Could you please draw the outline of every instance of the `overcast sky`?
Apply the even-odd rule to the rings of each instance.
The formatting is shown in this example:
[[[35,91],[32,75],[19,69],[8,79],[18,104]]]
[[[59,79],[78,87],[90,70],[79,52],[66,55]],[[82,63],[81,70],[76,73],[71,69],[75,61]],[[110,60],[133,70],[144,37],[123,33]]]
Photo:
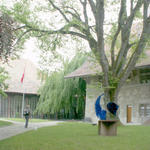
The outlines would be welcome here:
[[[39,50],[35,45],[33,40],[28,40],[25,44],[23,52],[21,54],[20,58],[23,58],[31,60],[34,64],[38,66],[38,62],[40,59],[40,51]]]
[[[20,56],[21,58],[30,59],[31,61],[34,62],[35,64],[38,65],[38,62],[40,60],[40,52],[37,47],[35,45],[33,40],[28,40],[28,42],[25,43],[24,49],[22,53],[21,56]],[[116,7],[113,7],[111,6],[111,11],[110,11],[110,8],[106,8],[109,9],[109,10],[106,10],[106,14],[105,14],[106,16],[105,17],[106,17],[106,20],[109,20],[109,21],[113,19],[113,20],[118,18],[115,17],[115,9],[116,9]],[[69,57],[70,58],[69,55],[72,56],[73,55],[73,53],[70,54],[68,53],[68,47],[70,49],[69,52],[70,52],[70,50],[72,51],[75,51],[73,49],[76,49],[77,48],[76,46],[75,47],[72,47],[70,46],[70,44],[69,44],[70,42],[68,42],[68,44],[69,46],[67,46],[65,49],[67,50],[64,50],[64,53],[65,54],[64,57]],[[13,4],[13,1],[15,1],[15,0],[0,0],[1,2],[0,3],[3,3],[3,4],[6,3],[7,6],[9,5],[10,7]],[[40,0],[37,0],[32,3],[36,3],[37,1],[42,2]],[[46,16],[46,19],[45,19],[45,17],[43,17],[43,14],[42,17],[44,19],[47,20],[47,16]],[[128,4],[128,11],[130,8]],[[107,26],[107,29],[109,33],[108,26]],[[72,41],[71,44],[72,44]],[[71,47],[71,50],[70,47]],[[19,1],[19,0],[18,0]],[[128,3],[129,4],[129,3]],[[119,6],[119,5],[118,5]],[[46,21],[45,22],[46,22]],[[106,29],[105,29],[106,30]]]

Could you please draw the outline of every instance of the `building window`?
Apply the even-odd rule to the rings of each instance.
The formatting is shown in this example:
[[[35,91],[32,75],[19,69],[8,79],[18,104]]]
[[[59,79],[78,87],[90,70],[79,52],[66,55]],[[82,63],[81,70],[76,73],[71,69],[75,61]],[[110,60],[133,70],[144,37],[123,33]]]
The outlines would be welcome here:
[[[150,69],[148,68],[146,69],[141,69],[140,72],[140,83],[150,83]]]
[[[150,117],[150,104],[140,104],[139,111],[140,116],[143,117]]]

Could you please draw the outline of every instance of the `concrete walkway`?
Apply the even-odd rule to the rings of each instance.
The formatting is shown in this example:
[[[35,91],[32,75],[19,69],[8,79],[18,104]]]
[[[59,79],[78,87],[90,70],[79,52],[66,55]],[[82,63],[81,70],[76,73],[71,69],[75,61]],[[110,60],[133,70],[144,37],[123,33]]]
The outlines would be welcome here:
[[[18,134],[23,133],[30,130],[36,130],[41,127],[50,126],[54,126],[63,121],[50,121],[46,122],[32,123],[29,121],[29,123],[28,128],[24,128],[24,124],[26,123],[22,122],[18,122],[7,120],[0,119],[0,120],[12,122],[13,124],[14,125],[4,127],[0,127],[0,140],[2,140],[8,138],[12,136],[14,136]]]

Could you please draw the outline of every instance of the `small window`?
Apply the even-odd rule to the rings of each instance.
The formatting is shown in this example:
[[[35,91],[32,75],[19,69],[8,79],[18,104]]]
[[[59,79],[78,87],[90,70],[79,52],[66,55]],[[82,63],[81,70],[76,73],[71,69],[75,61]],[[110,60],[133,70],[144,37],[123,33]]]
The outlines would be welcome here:
[[[140,116],[144,116],[145,109],[144,104],[141,104],[140,106],[140,110],[139,113],[140,111]]]
[[[143,117],[141,116],[146,117],[150,117],[150,104],[140,104],[139,111],[140,116]]]
[[[140,72],[140,83],[150,83],[150,69],[148,68],[146,69],[141,69]]]
[[[146,116],[150,116],[150,105],[146,105],[146,113],[145,111],[146,115]]]

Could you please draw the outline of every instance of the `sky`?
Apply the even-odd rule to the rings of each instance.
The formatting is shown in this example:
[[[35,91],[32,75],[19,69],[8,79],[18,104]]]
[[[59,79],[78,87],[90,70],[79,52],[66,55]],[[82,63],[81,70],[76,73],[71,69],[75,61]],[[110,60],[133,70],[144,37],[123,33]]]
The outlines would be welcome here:
[[[40,59],[40,52],[38,48],[36,46],[33,40],[29,40],[25,43],[23,51],[20,53],[20,58],[28,59],[34,63],[37,67],[39,66],[38,62]],[[7,5],[5,6],[10,7],[14,5],[12,4],[18,0],[0,0],[0,6],[1,4],[3,5]]]
[[[28,59],[33,62],[36,66],[39,66],[39,63],[38,63],[40,59],[40,50],[35,46],[37,45],[35,45],[33,40],[29,40],[25,43],[24,48],[20,56],[20,58]]]
[[[35,63],[38,67],[39,66],[38,62],[40,61],[40,50],[35,46],[37,45],[35,45],[33,40],[28,40],[25,44],[24,49],[20,57],[23,58],[28,59]],[[61,54],[65,56],[64,57],[72,58],[69,56],[73,56],[74,51],[70,49],[71,46],[68,43],[68,46],[66,46],[66,50],[64,50],[64,53],[62,49],[62,53],[64,54]],[[115,7],[111,7],[111,11],[106,11],[107,15],[106,13],[106,20],[110,20],[114,19],[115,13],[114,15],[115,11],[116,8]],[[1,0],[2,3],[8,3],[5,5],[9,5],[11,6],[14,0]],[[39,19],[45,19],[43,20],[47,19],[47,15],[46,17],[42,15],[42,18]],[[69,54],[68,52],[68,47],[70,50],[69,51],[73,51]],[[41,2],[40,0],[36,0],[35,3],[39,1],[40,2]],[[71,49],[75,48],[76,48],[76,46],[74,47]],[[129,7],[128,5],[128,9],[129,11]],[[46,3],[45,5],[47,5]],[[108,9],[110,9],[109,7]]]
[[[20,57],[23,58],[31,60],[35,64],[38,66],[39,66],[39,63],[38,63],[40,60],[40,50],[37,50],[39,49],[35,46],[34,41],[30,40],[31,41],[27,41],[25,44],[24,49]],[[79,44],[78,46],[73,46],[73,45],[72,41],[69,41],[68,39],[68,45],[63,48],[65,49],[61,50],[60,51],[60,52],[65,59],[67,58],[71,59],[75,52],[74,48],[75,49],[78,48]],[[39,15],[40,20],[41,20],[46,23],[49,23],[45,20],[47,20],[47,15],[46,17],[44,13],[43,15]],[[108,15],[107,18],[109,20],[112,16],[110,18],[110,15]],[[38,1],[39,0],[36,0],[35,3]],[[68,48],[69,50],[70,48],[69,52],[68,54]],[[92,16],[91,13],[90,16]],[[84,44],[87,45],[87,44],[88,43]],[[70,49],[71,47],[73,49]],[[50,19],[52,19],[51,17]],[[49,26],[48,24],[47,26]]]

